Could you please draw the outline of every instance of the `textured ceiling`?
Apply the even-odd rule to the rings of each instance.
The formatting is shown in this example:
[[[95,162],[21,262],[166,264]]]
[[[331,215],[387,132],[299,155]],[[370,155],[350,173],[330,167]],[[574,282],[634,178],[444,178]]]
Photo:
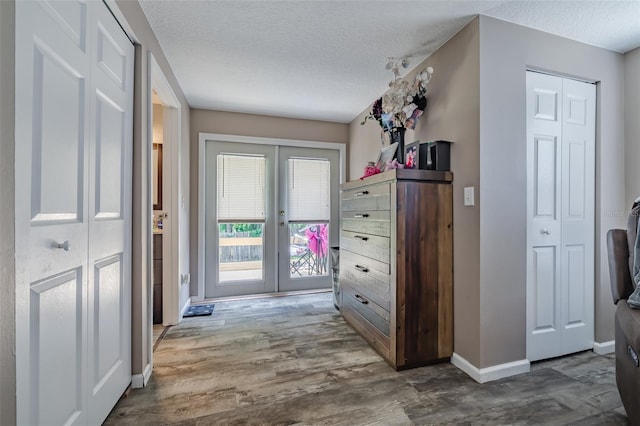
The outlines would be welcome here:
[[[424,0],[402,1],[273,0],[251,1],[180,1],[140,0],[141,5],[164,51],[191,107],[341,122],[349,122],[386,89],[392,74],[384,69],[386,57],[412,55],[412,66],[419,64],[478,14],[484,14],[616,51],[624,52],[640,46],[640,1],[475,1],[468,0],[446,1]]]

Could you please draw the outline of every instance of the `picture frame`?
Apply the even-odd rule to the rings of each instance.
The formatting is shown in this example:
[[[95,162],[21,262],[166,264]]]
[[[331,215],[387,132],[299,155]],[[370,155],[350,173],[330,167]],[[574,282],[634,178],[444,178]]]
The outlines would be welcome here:
[[[375,164],[377,169],[383,172],[385,171],[387,162],[393,159],[397,149],[398,143],[396,142],[381,149]]]
[[[405,145],[404,154],[404,164],[405,169],[419,169],[419,164],[420,142],[421,141],[417,140],[409,144]]]

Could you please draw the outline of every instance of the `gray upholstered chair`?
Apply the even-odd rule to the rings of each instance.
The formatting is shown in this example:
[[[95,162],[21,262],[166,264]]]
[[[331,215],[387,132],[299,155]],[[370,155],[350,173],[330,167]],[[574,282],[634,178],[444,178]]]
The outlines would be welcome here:
[[[613,229],[608,231],[607,236],[609,267],[613,300],[617,307],[615,315],[615,341],[616,381],[623,404],[631,424],[640,425],[640,310],[634,310],[629,307],[626,300],[633,291],[634,285],[631,276],[633,265],[633,251],[635,243],[640,205],[635,205],[629,218],[627,230]]]

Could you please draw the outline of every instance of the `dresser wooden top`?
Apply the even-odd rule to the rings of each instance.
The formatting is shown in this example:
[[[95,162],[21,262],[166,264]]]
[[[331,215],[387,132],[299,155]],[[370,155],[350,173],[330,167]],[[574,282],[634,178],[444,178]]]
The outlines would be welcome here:
[[[347,182],[341,185],[341,190],[352,189],[368,185],[376,184],[388,181],[421,181],[426,182],[449,183],[453,182],[453,173],[449,171],[417,170],[412,169],[393,169],[362,179]]]

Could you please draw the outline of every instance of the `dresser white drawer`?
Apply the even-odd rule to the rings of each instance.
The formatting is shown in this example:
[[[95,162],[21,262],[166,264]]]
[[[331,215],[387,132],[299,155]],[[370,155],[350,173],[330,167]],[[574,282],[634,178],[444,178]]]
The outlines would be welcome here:
[[[363,233],[380,236],[390,236],[390,211],[356,210],[358,211],[343,211],[341,219],[341,229],[345,231],[349,231],[357,233]]]
[[[340,246],[341,248],[355,253],[359,253],[367,257],[386,263],[390,263],[390,238],[386,237],[362,233],[347,231],[341,231]]]
[[[343,190],[341,194],[342,206],[342,211],[373,210],[390,210],[390,186],[387,182],[386,184],[382,184],[347,190]]]

